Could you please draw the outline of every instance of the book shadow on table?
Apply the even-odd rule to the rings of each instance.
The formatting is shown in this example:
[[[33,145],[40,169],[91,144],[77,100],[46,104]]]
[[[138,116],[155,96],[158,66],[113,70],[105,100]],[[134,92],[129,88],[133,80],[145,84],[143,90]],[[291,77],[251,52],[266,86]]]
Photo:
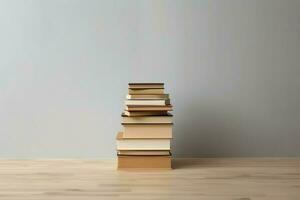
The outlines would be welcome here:
[[[185,102],[183,107],[177,106],[174,110],[174,124],[172,146],[173,159],[172,166],[174,169],[189,168],[199,164],[199,160],[191,159],[175,159],[178,158],[192,158],[215,157],[227,157],[238,156],[241,148],[240,138],[241,136],[239,126],[239,115],[233,111],[229,107],[217,105],[211,102],[201,102],[193,101],[191,102]]]
[[[190,168],[194,166],[197,166],[199,162],[197,160],[193,159],[173,159],[172,162],[172,169],[179,169],[186,168]]]

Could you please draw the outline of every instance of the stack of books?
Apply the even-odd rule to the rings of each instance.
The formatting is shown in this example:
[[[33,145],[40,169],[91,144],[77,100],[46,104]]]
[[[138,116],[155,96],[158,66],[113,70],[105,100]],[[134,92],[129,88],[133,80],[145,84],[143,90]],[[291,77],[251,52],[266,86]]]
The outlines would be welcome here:
[[[168,112],[173,110],[170,101],[169,94],[164,94],[164,83],[129,83],[129,92],[125,101],[125,109],[122,115],[123,132],[119,132],[117,136],[117,144],[118,168],[166,168],[171,169],[171,154],[170,141],[172,138],[172,115]]]

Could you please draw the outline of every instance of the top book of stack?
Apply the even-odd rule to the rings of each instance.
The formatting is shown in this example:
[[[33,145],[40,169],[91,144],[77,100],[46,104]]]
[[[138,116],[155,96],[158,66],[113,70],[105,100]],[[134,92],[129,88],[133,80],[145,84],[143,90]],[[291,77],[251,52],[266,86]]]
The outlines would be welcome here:
[[[164,83],[129,83],[129,95],[138,95],[142,94],[155,95],[163,95],[164,93]]]

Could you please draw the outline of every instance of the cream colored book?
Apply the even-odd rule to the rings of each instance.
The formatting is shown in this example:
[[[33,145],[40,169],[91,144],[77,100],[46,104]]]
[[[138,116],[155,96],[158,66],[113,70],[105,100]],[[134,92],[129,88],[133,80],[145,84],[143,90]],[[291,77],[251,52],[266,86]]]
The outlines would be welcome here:
[[[170,139],[128,139],[123,137],[123,133],[121,131],[117,136],[117,150],[170,150]]]
[[[160,105],[162,106],[170,104],[170,99],[163,100],[165,99],[157,100],[153,100],[141,99],[139,100],[125,100],[125,105],[151,105],[149,106],[154,105],[158,105],[156,106]]]
[[[152,89],[127,89],[130,91],[128,91],[130,95],[133,94],[133,95],[136,94],[164,94],[164,89],[156,89],[150,88]]]
[[[172,105],[126,105],[125,108],[126,111],[172,111]]]
[[[172,123],[172,116],[173,115],[169,114],[165,116],[141,116],[129,117],[124,114],[122,116],[122,123],[126,123],[130,124],[131,123],[135,124],[144,123]]]
[[[152,88],[156,88],[163,89],[164,87],[164,83],[130,83],[128,84],[130,89],[139,89]]]
[[[130,95],[126,95],[126,99],[169,99],[169,94],[135,94],[137,95],[130,94],[132,95],[128,94]]]
[[[148,123],[143,124],[139,123],[139,124],[126,123],[122,123],[123,127],[124,127],[123,138],[135,138],[140,139],[147,138],[151,139],[156,138],[168,138],[168,139],[172,138],[172,124],[161,124],[163,123],[157,124],[146,124]]]

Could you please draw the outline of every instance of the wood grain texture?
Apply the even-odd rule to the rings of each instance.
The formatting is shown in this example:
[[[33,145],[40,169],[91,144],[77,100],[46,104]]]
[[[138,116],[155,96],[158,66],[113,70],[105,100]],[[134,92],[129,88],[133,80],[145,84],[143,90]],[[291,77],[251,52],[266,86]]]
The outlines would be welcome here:
[[[237,159],[237,158],[205,158],[201,159],[177,159],[173,160],[173,164],[174,170],[125,170],[120,171],[116,170],[116,160],[0,160],[0,200],[34,200],[38,199],[47,200],[53,199],[72,200],[87,200],[120,199],[136,200],[147,199],[170,199],[175,200],[179,199],[232,200],[300,200],[300,159],[292,158]]]

